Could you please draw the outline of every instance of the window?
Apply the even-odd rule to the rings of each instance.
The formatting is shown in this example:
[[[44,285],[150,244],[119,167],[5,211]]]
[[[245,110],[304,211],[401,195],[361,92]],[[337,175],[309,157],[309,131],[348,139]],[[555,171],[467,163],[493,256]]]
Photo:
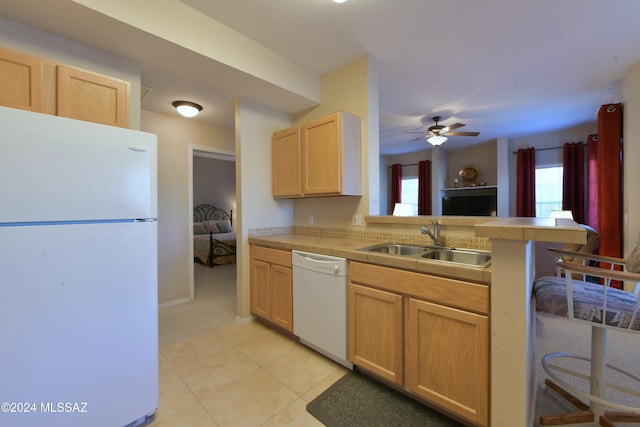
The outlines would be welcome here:
[[[552,167],[536,168],[536,217],[549,217],[552,210],[562,210],[562,196],[563,174],[563,166],[556,166]]]
[[[402,188],[401,199],[402,203],[407,203],[411,205],[414,216],[418,214],[418,177],[411,177],[409,178],[402,178]]]

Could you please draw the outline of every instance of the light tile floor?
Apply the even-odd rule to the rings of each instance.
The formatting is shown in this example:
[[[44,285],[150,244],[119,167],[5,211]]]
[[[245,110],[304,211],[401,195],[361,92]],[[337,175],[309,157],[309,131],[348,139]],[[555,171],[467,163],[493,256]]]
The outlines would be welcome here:
[[[160,348],[160,407],[153,419],[147,425],[158,427],[216,427],[239,426],[243,427],[264,426],[323,426],[306,409],[307,404],[346,373],[346,369],[286,336],[256,321],[245,324],[229,323]]]

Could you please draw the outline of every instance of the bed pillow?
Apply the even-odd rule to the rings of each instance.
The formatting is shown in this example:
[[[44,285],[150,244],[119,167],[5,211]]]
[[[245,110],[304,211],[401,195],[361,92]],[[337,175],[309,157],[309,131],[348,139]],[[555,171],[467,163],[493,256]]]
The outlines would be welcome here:
[[[215,234],[219,233],[218,224],[214,222],[210,221],[207,221],[204,223],[207,233],[211,233]]]
[[[230,223],[231,222],[225,221],[227,222],[222,222],[217,224],[219,232],[222,233],[228,233],[232,231],[232,229]]]
[[[195,222],[193,225],[193,231],[194,235],[208,234],[208,232],[206,228],[204,223],[200,222]]]
[[[216,233],[221,233],[228,232],[223,230],[229,229],[227,230],[231,231],[231,227],[230,220],[228,219],[216,219],[214,220],[208,220],[204,222],[205,226],[210,227],[208,226],[216,224],[215,225],[218,229],[212,232]],[[222,229],[221,227],[222,224]]]

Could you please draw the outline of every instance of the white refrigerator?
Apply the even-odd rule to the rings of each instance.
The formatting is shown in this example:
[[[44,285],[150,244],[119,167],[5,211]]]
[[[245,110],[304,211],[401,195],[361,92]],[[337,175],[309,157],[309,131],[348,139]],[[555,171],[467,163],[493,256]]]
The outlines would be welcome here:
[[[134,426],[142,423],[158,409],[157,254],[157,138],[151,134],[8,108],[0,107],[0,425],[16,427]]]

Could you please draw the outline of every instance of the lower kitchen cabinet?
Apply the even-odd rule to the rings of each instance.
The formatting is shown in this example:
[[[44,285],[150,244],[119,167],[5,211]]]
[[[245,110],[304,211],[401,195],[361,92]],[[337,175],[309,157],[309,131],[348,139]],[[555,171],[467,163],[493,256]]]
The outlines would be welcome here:
[[[349,334],[349,357],[351,362],[395,384],[402,385],[404,373],[403,336],[403,299],[401,295],[350,283],[349,288],[349,308],[348,312]]]
[[[452,412],[483,425],[488,423],[488,365],[488,317],[416,299],[409,298],[409,354],[408,385],[409,391]]]
[[[356,262],[350,262],[349,304],[349,356],[351,362],[380,378],[402,387],[411,394],[479,426],[489,426],[489,287],[485,285],[433,276],[426,274]]]
[[[293,307],[292,284],[292,268],[275,264],[271,266],[271,275],[272,297],[271,306],[272,310],[271,315],[271,321],[275,324],[291,332],[293,331]]]
[[[251,245],[250,251],[251,255],[250,290],[250,307],[252,313],[290,332],[293,332],[293,304],[292,283],[291,252],[287,251]]]

